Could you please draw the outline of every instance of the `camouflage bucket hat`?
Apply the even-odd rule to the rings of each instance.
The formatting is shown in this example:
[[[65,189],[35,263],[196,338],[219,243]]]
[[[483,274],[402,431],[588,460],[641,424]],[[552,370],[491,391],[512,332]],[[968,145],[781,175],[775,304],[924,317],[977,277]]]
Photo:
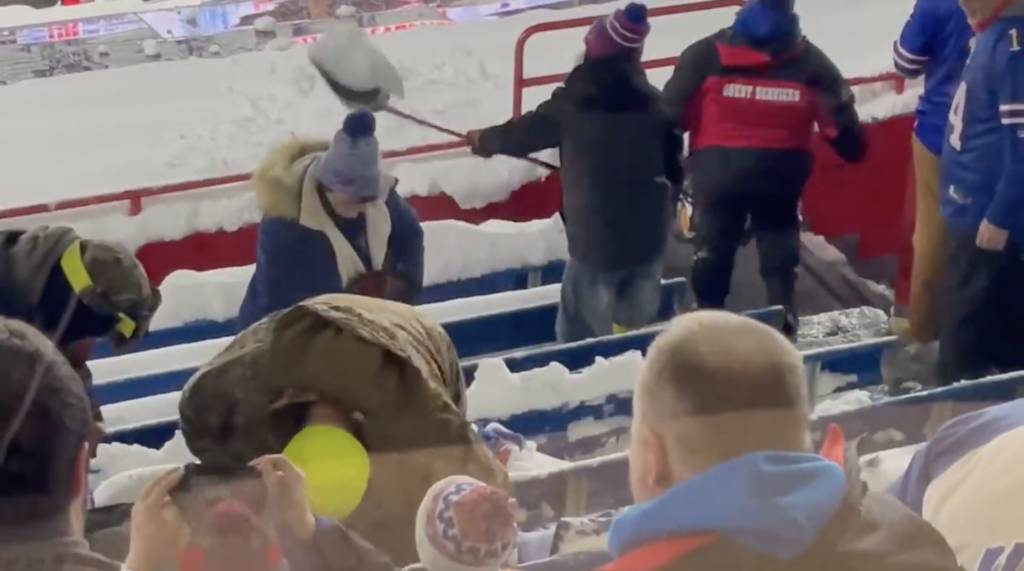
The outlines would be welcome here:
[[[93,288],[82,296],[83,302],[98,311],[121,314],[135,323],[127,329],[120,327],[111,334],[111,341],[116,348],[122,348],[133,341],[142,338],[148,331],[150,321],[162,301],[159,289],[152,286],[143,266],[130,250],[120,245],[102,241],[82,240],[82,262],[93,283]]]

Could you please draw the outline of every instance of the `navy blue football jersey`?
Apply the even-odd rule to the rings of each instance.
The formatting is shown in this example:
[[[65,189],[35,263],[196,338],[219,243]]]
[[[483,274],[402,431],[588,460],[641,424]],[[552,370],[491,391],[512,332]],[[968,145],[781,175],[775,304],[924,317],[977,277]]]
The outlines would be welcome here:
[[[984,218],[997,227],[1011,231],[1011,237],[1022,238],[1024,229],[1024,17],[1000,19],[978,35],[952,102],[942,155],[942,212],[951,226],[977,227]]]

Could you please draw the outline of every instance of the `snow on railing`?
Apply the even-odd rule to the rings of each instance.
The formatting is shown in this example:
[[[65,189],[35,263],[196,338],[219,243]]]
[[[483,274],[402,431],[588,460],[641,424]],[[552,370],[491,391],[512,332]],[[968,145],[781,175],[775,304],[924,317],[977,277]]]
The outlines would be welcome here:
[[[126,202],[128,216],[137,216],[144,210],[143,202],[147,199],[196,191],[211,191],[248,181],[251,173],[245,173],[157,186],[140,188],[118,192],[9,209],[0,210],[0,220],[4,220]],[[533,36],[542,33],[588,26],[599,16],[590,16],[565,20],[537,23],[525,29],[518,39],[515,47],[513,97],[513,116],[521,115],[523,104],[523,92],[526,88],[547,85],[563,81],[568,73],[531,77],[525,77],[524,62],[525,44]],[[649,9],[649,17],[655,17],[690,13],[744,5],[744,0],[706,0],[697,2]],[[457,150],[465,148],[465,141],[455,141],[428,144],[383,152],[383,159],[406,159]],[[905,88],[904,80],[894,72],[876,76],[851,78],[850,85],[855,86],[893,81],[895,94],[902,94]],[[643,66],[648,69],[675,65],[677,56],[644,61]]]

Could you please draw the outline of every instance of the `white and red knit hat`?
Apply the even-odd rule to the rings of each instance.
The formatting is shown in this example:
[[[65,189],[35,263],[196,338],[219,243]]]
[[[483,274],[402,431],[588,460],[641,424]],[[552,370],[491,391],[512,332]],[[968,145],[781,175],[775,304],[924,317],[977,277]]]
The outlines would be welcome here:
[[[518,545],[518,531],[515,520],[515,501],[504,491],[467,476],[451,476],[436,483],[428,490],[417,512],[415,539],[420,562],[427,571],[492,571],[515,564],[515,556]]]

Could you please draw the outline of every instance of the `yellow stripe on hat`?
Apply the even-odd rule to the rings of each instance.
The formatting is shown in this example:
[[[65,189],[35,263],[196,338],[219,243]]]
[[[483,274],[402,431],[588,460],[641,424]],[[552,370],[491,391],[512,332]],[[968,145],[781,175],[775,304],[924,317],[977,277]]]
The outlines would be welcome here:
[[[76,297],[82,297],[84,293],[93,288],[95,284],[85,265],[82,254],[82,240],[75,240],[63,253],[60,262],[62,271]],[[137,325],[133,319],[121,312],[116,312],[118,322],[116,326],[116,331],[127,339],[131,338],[136,331]]]

